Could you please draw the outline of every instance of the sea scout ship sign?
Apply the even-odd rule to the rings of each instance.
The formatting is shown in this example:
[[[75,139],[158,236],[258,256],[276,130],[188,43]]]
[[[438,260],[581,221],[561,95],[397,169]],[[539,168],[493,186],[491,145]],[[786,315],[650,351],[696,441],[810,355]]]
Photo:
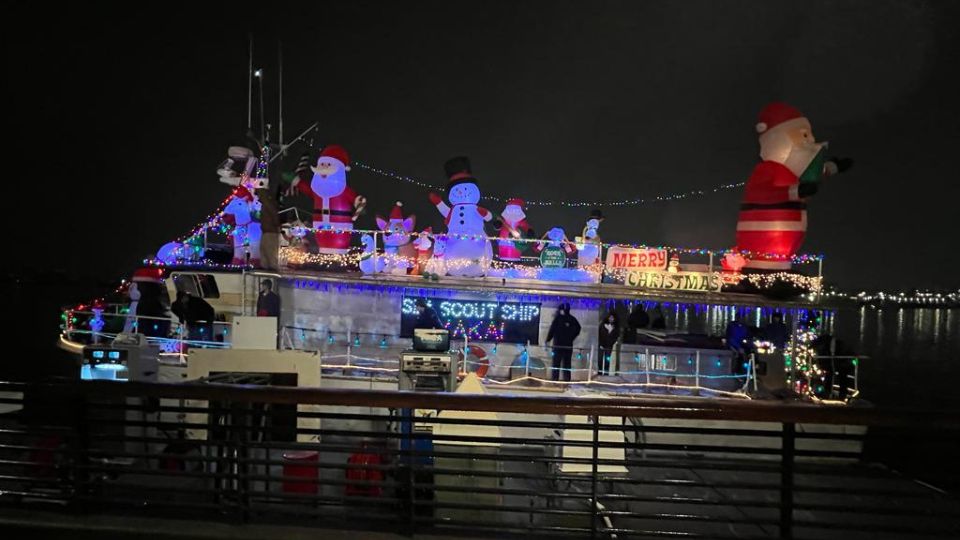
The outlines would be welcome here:
[[[623,283],[631,287],[688,291],[719,292],[722,285],[720,273],[690,272],[667,272],[668,254],[666,250],[654,249],[642,249],[619,247],[612,247],[607,251],[606,264],[608,268],[627,272]]]

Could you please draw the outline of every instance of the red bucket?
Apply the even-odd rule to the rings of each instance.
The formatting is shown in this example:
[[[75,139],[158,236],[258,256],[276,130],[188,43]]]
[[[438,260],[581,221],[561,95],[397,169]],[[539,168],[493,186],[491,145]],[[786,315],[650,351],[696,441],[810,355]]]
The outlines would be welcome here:
[[[317,494],[318,485],[317,481],[319,470],[316,465],[319,461],[319,453],[315,451],[291,451],[282,454],[283,463],[283,474],[285,478],[297,479],[300,481],[285,480],[282,484],[282,492],[289,493]]]

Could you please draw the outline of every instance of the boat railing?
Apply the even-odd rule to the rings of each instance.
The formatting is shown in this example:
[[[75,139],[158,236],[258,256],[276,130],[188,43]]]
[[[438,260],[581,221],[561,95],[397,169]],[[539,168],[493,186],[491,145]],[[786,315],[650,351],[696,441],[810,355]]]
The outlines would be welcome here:
[[[525,384],[561,387],[565,385],[587,385],[608,390],[707,393],[744,398],[750,389],[756,390],[756,367],[752,356],[745,359],[742,366],[728,350],[709,350],[654,345],[621,347],[619,342],[601,362],[602,351],[597,344],[569,347],[544,344],[493,342],[476,343],[461,337],[452,339],[452,350],[460,355],[461,371],[477,373],[485,384],[497,386],[521,386]],[[413,346],[410,338],[387,332],[356,332],[349,329],[340,331],[284,325],[281,329],[280,344],[283,349],[321,352],[321,368],[353,374],[394,375],[399,372],[399,353]],[[569,352],[571,357],[570,367],[554,366],[555,357],[559,351]]]
[[[828,372],[830,375],[831,397],[846,399],[852,399],[858,397],[860,393],[859,382],[859,362],[865,359],[869,360],[869,356],[855,355],[817,355],[813,359],[822,366],[829,362]]]
[[[229,348],[231,343],[231,322],[223,321],[197,321],[191,325],[174,317],[162,317],[116,312],[72,310],[66,313],[62,329],[63,337],[77,345],[102,343],[112,341],[122,334],[140,333],[144,335],[149,343],[158,345],[162,353],[184,353],[190,348]]]

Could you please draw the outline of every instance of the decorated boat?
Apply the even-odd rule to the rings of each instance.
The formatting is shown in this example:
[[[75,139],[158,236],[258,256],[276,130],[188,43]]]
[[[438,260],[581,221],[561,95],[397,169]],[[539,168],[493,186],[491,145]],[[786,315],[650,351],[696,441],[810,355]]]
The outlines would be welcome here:
[[[396,388],[406,368],[403,360],[426,310],[448,334],[460,378],[473,374],[489,391],[693,395],[746,399],[778,395],[818,401],[844,402],[857,396],[856,358],[826,364],[816,350],[818,340],[832,329],[834,314],[821,299],[822,256],[799,253],[807,223],[806,203],[823,177],[849,167],[849,161],[826,157],[806,118],[790,105],[774,103],[764,108],[757,123],[762,159],[746,182],[719,186],[717,190],[745,187],[734,247],[715,249],[603,242],[600,235],[605,202],[525,200],[513,195],[483,196],[469,158],[459,155],[443,164],[448,184],[441,187],[353,160],[340,145],[309,146],[305,134],[316,133],[316,124],[290,144],[231,146],[217,173],[226,195],[214,212],[182,236],[163,246],[109,296],[64,309],[60,346],[82,358],[78,376],[89,378],[157,378],[177,381],[211,377],[211,373],[271,372],[271,363],[287,365],[292,357],[309,356],[318,373],[299,377],[326,386]],[[401,202],[369,200],[349,186],[348,173],[354,168],[415,184],[438,212],[438,224],[418,229]],[[559,204],[588,213],[572,240],[560,223],[537,235],[526,218],[540,206]],[[368,207],[391,208],[372,229],[356,225]],[[284,175],[281,156],[305,148],[295,169]],[[313,203],[310,219],[288,202],[300,194]],[[196,358],[215,358],[218,368],[190,369]],[[132,366],[134,357],[155,358],[157,367]],[[504,204],[499,214],[480,205],[482,201]],[[577,332],[557,328],[573,319]]]

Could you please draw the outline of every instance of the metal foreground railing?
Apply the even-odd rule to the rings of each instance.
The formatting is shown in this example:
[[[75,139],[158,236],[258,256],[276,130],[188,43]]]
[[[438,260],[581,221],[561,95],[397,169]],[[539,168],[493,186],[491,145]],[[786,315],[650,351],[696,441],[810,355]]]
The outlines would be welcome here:
[[[960,486],[955,456],[960,440],[960,416],[941,412],[883,412],[871,409],[699,399],[611,399],[433,394],[200,384],[173,385],[88,381],[56,384],[0,384],[0,520],[6,507],[51,509],[71,515],[93,513],[407,533],[453,533],[480,536],[569,536],[599,538],[887,538],[960,536],[960,501],[949,491]]]

